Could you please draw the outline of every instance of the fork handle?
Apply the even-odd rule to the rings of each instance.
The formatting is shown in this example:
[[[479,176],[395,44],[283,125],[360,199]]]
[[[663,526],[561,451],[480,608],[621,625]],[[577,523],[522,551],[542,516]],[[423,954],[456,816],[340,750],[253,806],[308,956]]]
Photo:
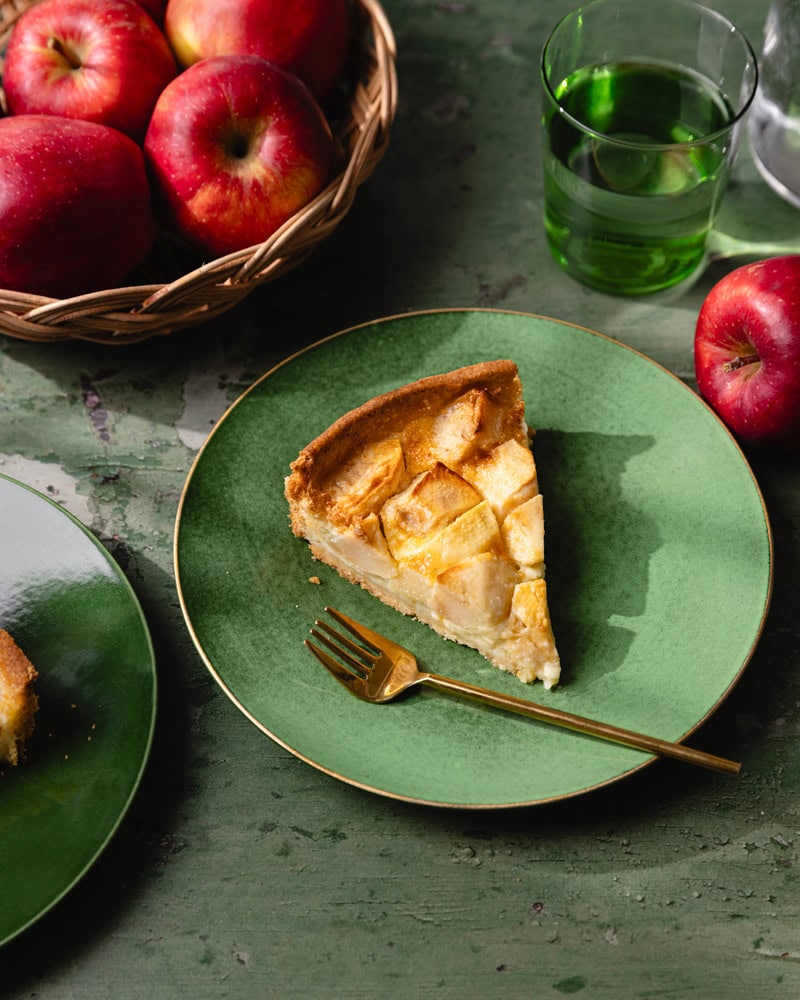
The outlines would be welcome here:
[[[546,706],[485,689],[436,674],[424,673],[421,680],[429,686],[535,719],[550,724],[657,755],[676,759],[728,774],[739,775],[741,768],[741,763],[693,749],[682,744],[671,742],[569,713]]]

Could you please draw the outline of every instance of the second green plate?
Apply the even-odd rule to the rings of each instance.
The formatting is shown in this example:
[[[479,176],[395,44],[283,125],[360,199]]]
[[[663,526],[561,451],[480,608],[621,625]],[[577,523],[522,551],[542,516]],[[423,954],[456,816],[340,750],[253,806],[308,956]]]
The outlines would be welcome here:
[[[88,529],[53,501],[19,482],[0,475],[0,621],[38,668],[39,709],[24,765],[0,768],[0,946],[49,911],[90,869],[115,833],[138,789],[153,739],[157,696],[155,661],[150,635],[136,595],[116,562]]]

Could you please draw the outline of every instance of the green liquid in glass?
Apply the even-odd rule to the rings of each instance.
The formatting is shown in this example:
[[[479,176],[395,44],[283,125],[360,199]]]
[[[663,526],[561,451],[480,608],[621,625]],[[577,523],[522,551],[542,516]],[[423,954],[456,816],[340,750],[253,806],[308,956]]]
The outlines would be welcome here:
[[[593,287],[624,294],[650,293],[675,285],[693,273],[703,261],[706,236],[713,223],[729,174],[732,110],[718,90],[698,74],[667,64],[616,63],[583,68],[562,82],[556,93],[561,108],[592,131],[581,130],[549,102],[543,118],[545,146],[545,229],[552,254],[566,270]]]

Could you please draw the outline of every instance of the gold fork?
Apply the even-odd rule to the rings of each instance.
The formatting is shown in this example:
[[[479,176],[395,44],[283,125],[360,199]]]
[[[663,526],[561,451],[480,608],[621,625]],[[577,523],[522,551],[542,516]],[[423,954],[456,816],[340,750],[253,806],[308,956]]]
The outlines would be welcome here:
[[[336,679],[351,693],[362,700],[373,703],[389,702],[408,689],[423,684],[551,724],[657,755],[672,758],[729,774],[738,774],[742,768],[740,763],[667,741],[482,688],[419,669],[414,655],[408,650],[334,609],[327,606],[324,610],[360,641],[356,642],[318,618],[310,633],[335,654],[336,658],[306,638],[305,645]]]

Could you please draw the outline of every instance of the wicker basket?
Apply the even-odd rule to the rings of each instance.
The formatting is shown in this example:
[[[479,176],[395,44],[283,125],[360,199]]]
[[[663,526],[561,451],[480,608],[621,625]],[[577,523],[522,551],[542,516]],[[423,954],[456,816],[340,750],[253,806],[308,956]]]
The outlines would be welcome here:
[[[259,285],[277,278],[309,256],[315,245],[332,233],[351,207],[358,186],[369,176],[386,151],[397,102],[394,37],[388,19],[377,0],[353,0],[354,13],[359,22],[350,100],[333,129],[342,150],[342,169],[323,191],[262,244],[201,264],[168,237],[160,238],[153,253],[139,270],[144,283],[94,292],[62,300],[0,289],[0,333],[25,340],[47,342],[77,339],[107,344],[126,344],[200,324],[232,308]],[[1,0],[0,5],[0,51],[4,51],[10,30],[20,13],[32,5],[32,0]]]

